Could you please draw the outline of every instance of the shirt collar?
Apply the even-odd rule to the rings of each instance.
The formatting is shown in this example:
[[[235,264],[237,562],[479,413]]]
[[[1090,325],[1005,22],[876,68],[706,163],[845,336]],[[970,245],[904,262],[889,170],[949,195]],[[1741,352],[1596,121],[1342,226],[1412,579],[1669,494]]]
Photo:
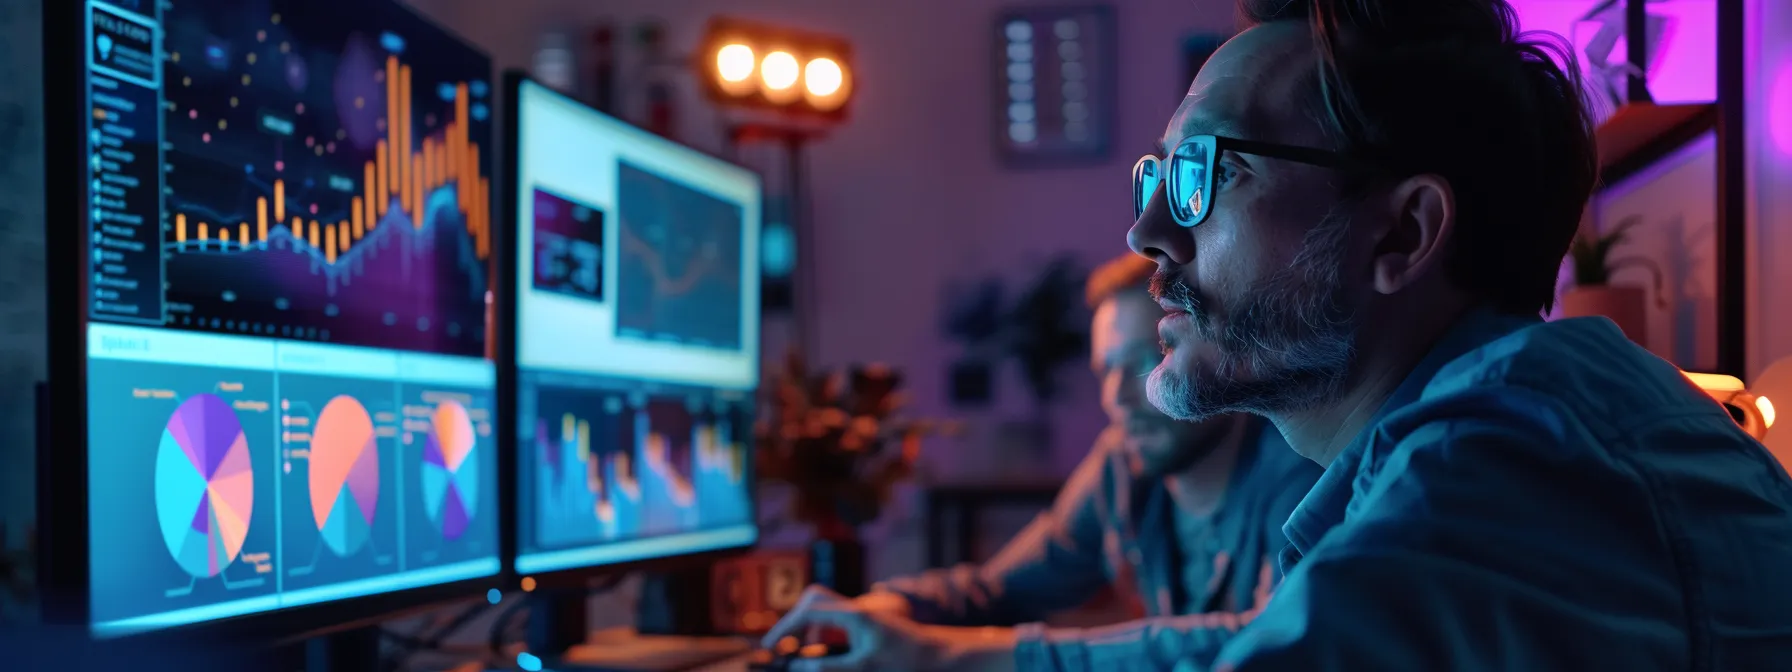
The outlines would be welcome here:
[[[1485,308],[1476,308],[1465,314],[1445,335],[1406,377],[1354,439],[1334,459],[1309,492],[1296,507],[1283,529],[1296,553],[1303,556],[1331,529],[1343,521],[1347,507],[1354,494],[1354,482],[1375,430],[1388,415],[1417,401],[1426,387],[1444,366],[1477,348],[1517,329],[1538,322],[1540,318],[1504,315]]]

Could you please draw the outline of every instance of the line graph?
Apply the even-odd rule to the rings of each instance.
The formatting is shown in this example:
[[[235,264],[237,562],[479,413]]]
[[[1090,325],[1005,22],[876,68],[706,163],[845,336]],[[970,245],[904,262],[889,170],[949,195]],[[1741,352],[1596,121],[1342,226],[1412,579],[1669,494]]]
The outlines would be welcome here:
[[[206,67],[175,65],[188,85],[169,93],[168,132],[187,141],[170,143],[162,252],[166,288],[167,326],[475,356],[485,352],[484,304],[492,245],[489,160],[481,148],[490,143],[485,75],[446,58],[420,63],[415,71],[396,48],[386,53],[364,34],[348,35],[329,86],[310,86],[308,65],[264,31],[256,34],[254,51],[285,59],[285,80],[252,76],[261,60],[245,57],[241,80],[197,85],[196,77],[217,77],[218,64],[229,62],[229,49],[213,44],[195,51],[222,58]],[[254,107],[245,114],[247,95],[241,89],[255,91]]]
[[[619,237],[617,309],[617,336],[641,340],[666,341],[725,350],[741,349],[743,308],[740,292],[744,227],[743,207],[623,161],[619,167]]]

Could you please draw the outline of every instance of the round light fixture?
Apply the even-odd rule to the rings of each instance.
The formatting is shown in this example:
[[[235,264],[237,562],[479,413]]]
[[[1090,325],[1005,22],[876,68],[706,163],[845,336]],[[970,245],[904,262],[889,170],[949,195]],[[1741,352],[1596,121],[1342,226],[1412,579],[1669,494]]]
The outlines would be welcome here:
[[[716,53],[716,73],[720,87],[730,95],[742,95],[753,90],[752,76],[756,65],[756,55],[751,47],[738,43],[730,43],[720,48]]]
[[[775,51],[766,55],[760,65],[762,89],[768,99],[776,103],[787,103],[797,98],[801,94],[795,87],[801,74],[801,69],[797,60],[792,54],[784,51]]]
[[[820,111],[827,112],[840,108],[849,99],[851,92],[851,82],[850,75],[842,64],[830,58],[822,57],[809,61],[804,69],[805,96],[810,105]]]

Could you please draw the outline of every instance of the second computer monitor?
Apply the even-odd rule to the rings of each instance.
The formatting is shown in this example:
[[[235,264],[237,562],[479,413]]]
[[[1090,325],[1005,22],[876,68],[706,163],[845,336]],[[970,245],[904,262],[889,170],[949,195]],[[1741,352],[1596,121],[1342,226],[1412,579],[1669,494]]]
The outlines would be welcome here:
[[[518,539],[515,569],[522,575],[582,569],[747,546],[758,540],[752,503],[750,447],[754,393],[759,374],[759,237],[763,188],[757,174],[616,120],[524,77],[509,81],[513,112],[513,183],[517,232],[513,270],[518,406]]]

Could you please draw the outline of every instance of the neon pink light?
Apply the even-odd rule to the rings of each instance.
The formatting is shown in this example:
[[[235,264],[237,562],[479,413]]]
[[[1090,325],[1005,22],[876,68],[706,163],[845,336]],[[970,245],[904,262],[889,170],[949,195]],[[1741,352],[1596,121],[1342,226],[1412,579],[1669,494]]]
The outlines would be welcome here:
[[[1713,102],[1716,96],[1716,0],[1650,0],[1647,5],[1650,15],[1667,18],[1648,76],[1650,90],[1656,101],[1664,104]],[[1571,41],[1584,69],[1587,65],[1584,51],[1599,28],[1599,23],[1578,21],[1598,2],[1589,0],[1511,0],[1523,31],[1550,31]],[[1627,47],[1621,39],[1610,54],[1613,61],[1624,61]]]
[[[1781,64],[1771,86],[1765,110],[1769,134],[1775,146],[1781,153],[1792,156],[1792,58]]]

